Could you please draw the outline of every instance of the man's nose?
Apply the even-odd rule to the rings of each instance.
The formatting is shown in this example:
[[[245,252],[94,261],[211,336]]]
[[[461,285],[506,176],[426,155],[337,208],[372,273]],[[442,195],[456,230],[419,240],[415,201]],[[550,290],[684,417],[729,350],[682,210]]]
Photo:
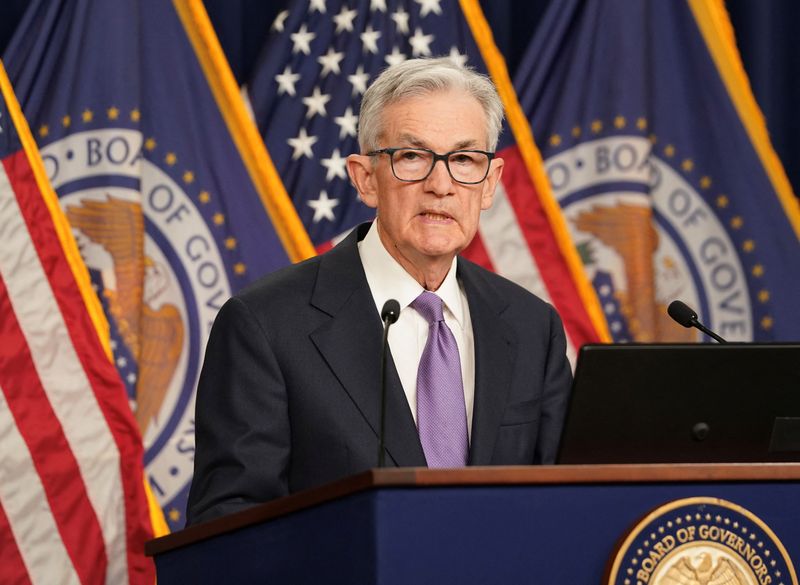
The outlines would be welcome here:
[[[432,170],[425,182],[426,189],[439,196],[445,196],[453,193],[454,182],[448,170],[444,160],[436,160]]]

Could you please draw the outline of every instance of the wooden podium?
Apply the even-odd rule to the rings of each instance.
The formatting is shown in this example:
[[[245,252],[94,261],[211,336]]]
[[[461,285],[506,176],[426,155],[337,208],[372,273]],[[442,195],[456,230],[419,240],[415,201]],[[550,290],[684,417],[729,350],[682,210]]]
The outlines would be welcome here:
[[[795,564],[800,562],[800,464],[690,464],[686,465],[618,465],[466,468],[457,470],[399,469],[374,470],[322,487],[274,501],[149,542],[145,552],[155,557],[159,585],[221,583],[314,583],[364,585],[539,583],[543,584],[598,585],[608,573],[610,560],[630,529],[655,508],[683,498],[719,498],[749,510],[773,532]],[[783,584],[798,583],[790,569]],[[634,572],[629,583],[636,585]]]

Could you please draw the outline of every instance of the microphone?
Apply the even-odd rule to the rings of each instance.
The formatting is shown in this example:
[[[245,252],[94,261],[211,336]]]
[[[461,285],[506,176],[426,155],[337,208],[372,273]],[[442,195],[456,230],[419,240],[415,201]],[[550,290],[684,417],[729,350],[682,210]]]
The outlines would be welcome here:
[[[689,306],[679,300],[675,300],[669,306],[667,310],[670,317],[678,323],[686,328],[695,327],[710,337],[721,343],[727,343],[727,341],[709,329],[700,322],[697,317],[697,313]]]
[[[398,301],[394,299],[388,299],[385,303],[381,312],[381,319],[387,327],[397,321],[400,311],[400,306]]]
[[[387,344],[389,327],[399,319],[400,307],[399,302],[394,299],[390,299],[385,302],[381,312],[381,319],[384,325],[381,354],[381,385],[380,408],[379,442],[378,451],[378,467],[381,468],[385,466],[385,429],[386,407],[386,365],[388,342]]]

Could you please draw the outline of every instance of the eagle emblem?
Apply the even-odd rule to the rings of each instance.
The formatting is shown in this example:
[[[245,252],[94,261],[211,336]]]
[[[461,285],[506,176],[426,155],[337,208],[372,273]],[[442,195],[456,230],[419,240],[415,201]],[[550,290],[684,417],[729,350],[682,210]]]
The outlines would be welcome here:
[[[580,230],[590,234],[614,251],[621,260],[627,282],[625,287],[619,287],[617,294],[621,312],[628,322],[628,329],[636,342],[668,341],[673,342],[686,342],[697,341],[694,330],[678,327],[668,316],[665,303],[659,301],[656,294],[654,256],[660,239],[652,223],[652,210],[647,207],[622,203],[612,207],[595,205],[589,210],[580,213],[575,219],[575,226]]]
[[[161,407],[171,380],[176,371],[184,340],[184,326],[180,312],[174,304],[166,303],[156,308],[153,301],[168,284],[164,270],[145,254],[145,235],[143,211],[140,204],[107,195],[105,200],[83,200],[80,205],[67,205],[66,213],[71,226],[107,252],[112,257],[115,286],[104,290],[110,313],[126,346],[138,363],[139,373],[136,389],[136,419],[143,434]]]
[[[750,585],[751,581],[729,560],[725,558],[719,558],[715,565],[710,554],[703,552],[694,559],[698,563],[693,563],[689,556],[681,556],[666,572],[656,585]]]

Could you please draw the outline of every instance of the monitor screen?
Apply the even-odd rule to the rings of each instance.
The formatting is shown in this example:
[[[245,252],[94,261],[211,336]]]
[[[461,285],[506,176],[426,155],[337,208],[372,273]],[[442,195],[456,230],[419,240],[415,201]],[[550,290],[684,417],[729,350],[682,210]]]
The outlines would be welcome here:
[[[572,393],[559,449],[558,464],[800,461],[800,344],[725,344],[612,344],[584,346],[579,353]]]

